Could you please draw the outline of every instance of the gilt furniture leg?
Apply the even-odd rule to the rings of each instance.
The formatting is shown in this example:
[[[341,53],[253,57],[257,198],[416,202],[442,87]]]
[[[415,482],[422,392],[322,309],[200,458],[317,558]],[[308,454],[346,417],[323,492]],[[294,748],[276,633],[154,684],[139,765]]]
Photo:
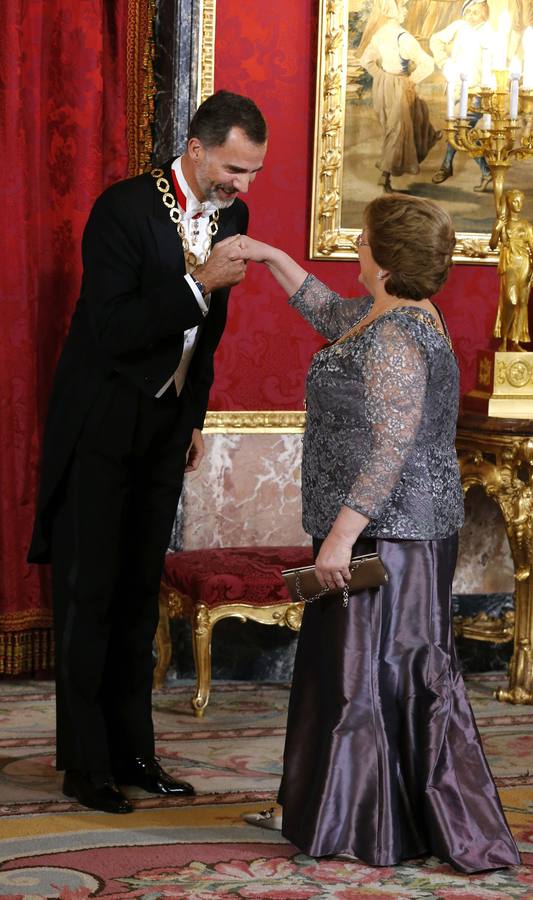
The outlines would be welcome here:
[[[193,649],[197,680],[197,689],[196,694],[190,702],[196,717],[202,717],[209,701],[211,678],[211,646],[212,624],[209,611],[204,605],[200,605],[195,611],[192,624],[192,637]]]

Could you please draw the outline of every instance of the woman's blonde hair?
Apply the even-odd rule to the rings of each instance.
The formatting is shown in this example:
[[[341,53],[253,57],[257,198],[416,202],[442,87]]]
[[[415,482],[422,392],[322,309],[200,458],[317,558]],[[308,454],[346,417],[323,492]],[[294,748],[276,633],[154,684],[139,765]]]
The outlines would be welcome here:
[[[367,205],[364,212],[364,222],[373,258],[380,267],[390,273],[384,282],[386,292],[390,295],[406,299],[419,300],[431,297],[441,289],[445,282],[452,263],[452,255],[455,244],[455,235],[450,215],[431,200],[393,193],[380,196]]]

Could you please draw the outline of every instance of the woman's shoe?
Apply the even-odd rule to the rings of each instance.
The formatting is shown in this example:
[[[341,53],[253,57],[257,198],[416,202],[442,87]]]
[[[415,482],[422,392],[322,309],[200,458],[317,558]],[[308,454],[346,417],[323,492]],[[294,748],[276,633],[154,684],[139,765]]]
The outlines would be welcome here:
[[[281,830],[282,826],[282,813],[276,814],[275,811],[275,807],[255,813],[242,814],[242,819],[248,823],[265,829],[276,830]]]

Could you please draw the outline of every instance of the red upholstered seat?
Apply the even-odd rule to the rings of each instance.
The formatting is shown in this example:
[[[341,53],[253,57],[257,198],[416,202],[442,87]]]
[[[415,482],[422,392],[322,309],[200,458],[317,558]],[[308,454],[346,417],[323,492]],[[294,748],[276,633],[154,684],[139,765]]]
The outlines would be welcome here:
[[[167,553],[159,596],[160,618],[156,637],[157,661],[154,673],[154,685],[162,686],[171,659],[170,618],[185,617],[190,621],[197,680],[197,691],[191,702],[195,716],[202,716],[209,702],[211,679],[211,636],[214,625],[223,618],[235,617],[243,621],[250,620],[268,625],[287,626],[296,632],[300,629],[304,602],[292,603],[281,576],[282,569],[312,564],[312,552],[310,547],[259,546],[255,547],[219,548]]]
[[[311,547],[295,547],[266,546],[260,547],[217,548],[167,553],[162,580],[167,586],[188,597],[195,604],[202,604],[210,608],[222,605],[244,603],[256,606],[289,602],[289,597],[280,573],[282,569],[313,564]]]

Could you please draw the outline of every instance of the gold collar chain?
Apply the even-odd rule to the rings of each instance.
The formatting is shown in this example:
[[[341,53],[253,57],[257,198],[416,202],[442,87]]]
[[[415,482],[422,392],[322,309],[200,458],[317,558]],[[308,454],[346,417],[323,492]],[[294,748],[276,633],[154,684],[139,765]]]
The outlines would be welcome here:
[[[453,348],[450,338],[447,333],[439,329],[436,324],[433,315],[430,313],[425,314],[422,311],[410,306],[396,307],[378,316],[366,325],[362,325],[358,322],[337,339],[328,346],[337,346],[352,337],[357,336],[363,332],[376,321],[395,309],[400,309],[409,315],[430,326],[445,340],[449,347],[454,353]]]
[[[182,243],[187,271],[193,270],[200,264],[206,261],[211,251],[213,237],[217,234],[219,227],[219,210],[215,209],[210,218],[207,228],[207,237],[199,255],[191,250],[183,222],[183,216],[175,197],[171,191],[169,182],[161,168],[153,168],[150,173],[156,181],[157,189],[161,192],[163,203],[168,210],[170,219],[175,226]]]

